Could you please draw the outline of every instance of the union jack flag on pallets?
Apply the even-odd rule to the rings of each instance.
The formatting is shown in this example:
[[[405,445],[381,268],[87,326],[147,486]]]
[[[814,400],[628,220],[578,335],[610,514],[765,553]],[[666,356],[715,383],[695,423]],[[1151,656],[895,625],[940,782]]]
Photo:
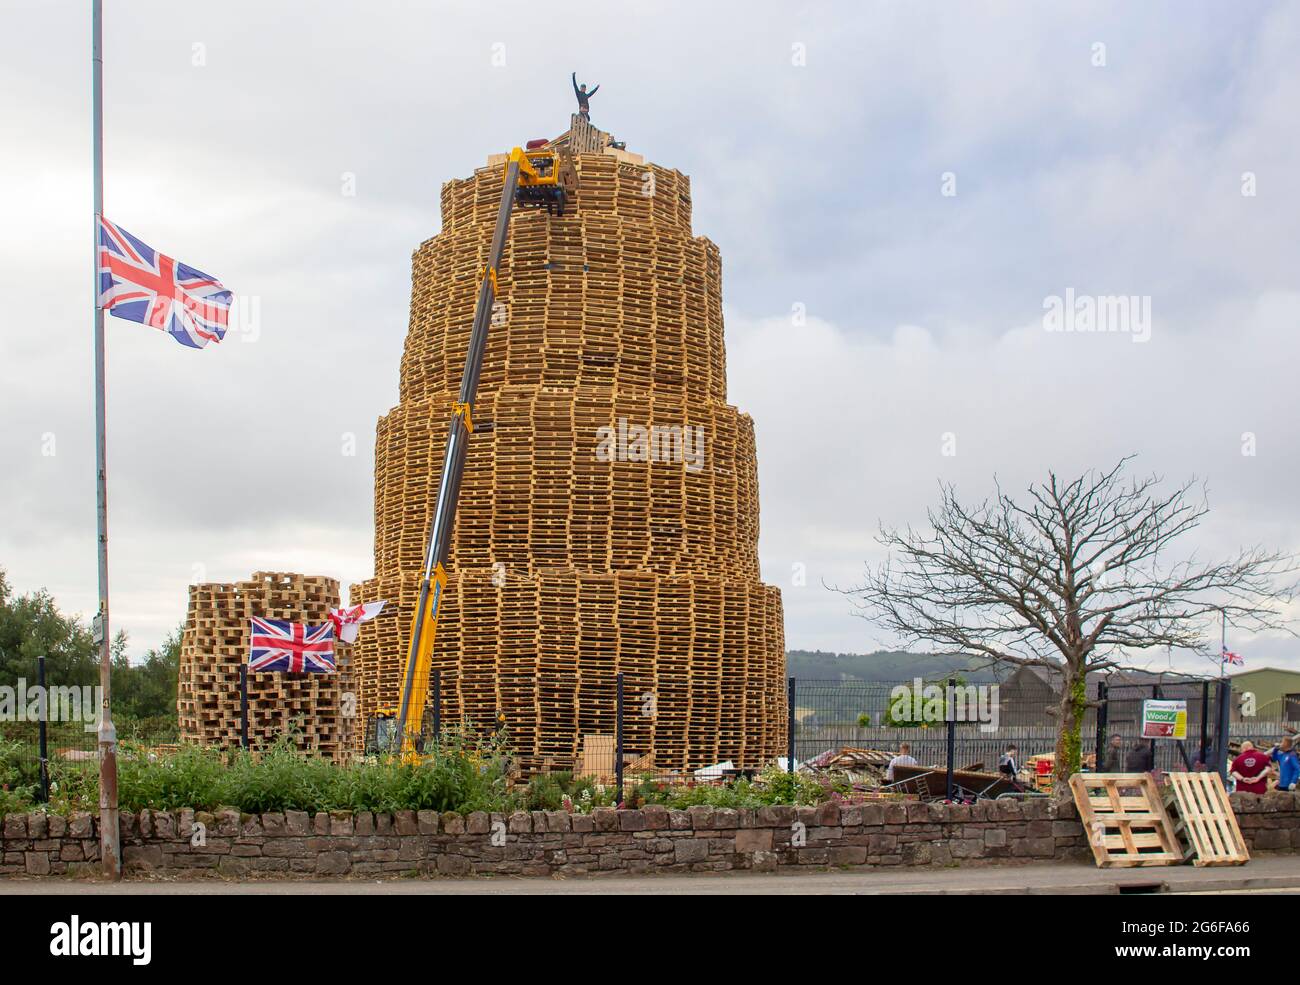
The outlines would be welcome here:
[[[316,626],[252,616],[250,623],[250,651],[248,665],[250,672],[334,673],[336,669],[334,650],[334,626],[329,622]]]
[[[221,341],[227,330],[232,293],[213,277],[159,253],[101,215],[99,225],[99,304],[106,311],[118,317],[165,331],[181,344],[201,349],[210,341]]]

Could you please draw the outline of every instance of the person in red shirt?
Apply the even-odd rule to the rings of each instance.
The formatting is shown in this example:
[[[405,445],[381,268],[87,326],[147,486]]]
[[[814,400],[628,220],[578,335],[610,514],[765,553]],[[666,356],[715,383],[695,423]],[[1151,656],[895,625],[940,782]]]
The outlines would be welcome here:
[[[1267,774],[1271,764],[1269,756],[1255,749],[1252,742],[1244,740],[1241,745],[1241,752],[1231,765],[1231,775],[1236,781],[1236,791],[1263,794],[1267,792]]]

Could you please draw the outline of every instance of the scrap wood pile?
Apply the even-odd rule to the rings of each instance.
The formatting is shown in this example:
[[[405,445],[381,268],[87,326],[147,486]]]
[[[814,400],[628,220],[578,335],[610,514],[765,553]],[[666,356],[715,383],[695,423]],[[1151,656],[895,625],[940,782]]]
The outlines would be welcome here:
[[[904,789],[885,789],[891,785],[885,774],[891,761],[897,756],[897,752],[846,746],[826,751],[799,765],[800,769],[830,781],[847,783],[856,794],[871,798],[895,797],[913,799],[924,789],[914,789],[915,783]],[[913,769],[918,776],[931,772],[939,767],[896,767],[896,781],[904,778],[898,772],[905,769]]]
[[[656,768],[654,751],[639,752],[623,751],[623,774],[625,783],[634,783],[648,777],[661,784],[694,786],[699,785],[724,785],[740,777],[753,779],[758,771],[753,768],[739,768],[731,759],[693,770],[667,770]],[[589,777],[602,784],[608,785],[616,782],[617,766],[616,736],[608,734],[588,734],[583,737],[582,752],[573,769],[575,776]],[[556,764],[547,762],[546,769],[554,769]]]
[[[803,768],[815,773],[842,778],[852,784],[855,790],[874,790],[886,784],[885,773],[889,763],[898,753],[893,752],[846,746],[836,750],[827,750],[803,764]]]
[[[602,734],[588,734],[583,737],[582,753],[575,770],[575,775],[592,778],[600,782],[610,782],[616,777],[616,739],[614,735]],[[654,769],[653,753],[636,754],[624,750],[624,777],[634,777]]]
[[[1043,792],[1051,792],[1056,759],[1054,751],[1027,757],[1025,767],[1022,771],[1021,780],[1027,787]],[[1086,771],[1094,772],[1096,768],[1096,757],[1094,753],[1088,753],[1081,757],[1081,768]]]
[[[931,799],[946,796],[947,769],[945,764],[895,766],[893,780],[885,778],[890,762],[899,754],[893,751],[846,746],[838,749],[829,749],[803,763],[800,768],[820,776],[849,783],[856,793],[906,794]],[[976,761],[964,764],[954,770],[954,781],[963,797],[995,797],[1003,793],[1018,792],[1036,789],[1034,767],[1022,767],[1017,780],[1019,787],[997,771],[987,769],[984,762]]]

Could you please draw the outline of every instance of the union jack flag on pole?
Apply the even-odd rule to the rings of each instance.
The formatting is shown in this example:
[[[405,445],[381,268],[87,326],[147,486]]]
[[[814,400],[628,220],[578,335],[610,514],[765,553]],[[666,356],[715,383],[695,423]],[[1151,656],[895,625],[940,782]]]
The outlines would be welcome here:
[[[1237,666],[1244,666],[1244,658],[1238,654],[1227,649],[1226,645],[1222,647],[1221,658],[1221,663]]]
[[[250,672],[334,673],[336,669],[334,650],[334,626],[329,622],[316,626],[280,620],[252,617],[250,621],[250,649],[248,667]]]
[[[232,293],[213,277],[158,252],[101,215],[99,219],[99,306],[113,315],[167,332],[180,344],[202,349],[210,341],[221,341],[227,330]]]

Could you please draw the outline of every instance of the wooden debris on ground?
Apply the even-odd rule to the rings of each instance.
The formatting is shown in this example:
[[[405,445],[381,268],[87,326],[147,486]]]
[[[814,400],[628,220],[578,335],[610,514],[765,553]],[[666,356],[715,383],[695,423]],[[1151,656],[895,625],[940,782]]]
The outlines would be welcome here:
[[[941,799],[947,797],[947,771],[945,766],[907,766],[899,764],[894,767],[894,782],[904,791],[918,794],[924,800]],[[959,797],[994,798],[1005,793],[1022,793],[1025,788],[1002,774],[984,771],[953,770],[953,777],[956,793]]]
[[[847,746],[834,750],[827,750],[803,763],[802,767],[815,773],[841,777],[852,785],[855,791],[873,790],[885,784],[885,772],[890,762],[898,753],[890,751]]]
[[[610,782],[616,777],[616,736],[607,734],[588,734],[583,737],[582,753],[574,771],[576,776],[590,777],[601,782]],[[628,780],[654,771],[654,754],[650,752],[640,754],[624,751],[624,778]]]

